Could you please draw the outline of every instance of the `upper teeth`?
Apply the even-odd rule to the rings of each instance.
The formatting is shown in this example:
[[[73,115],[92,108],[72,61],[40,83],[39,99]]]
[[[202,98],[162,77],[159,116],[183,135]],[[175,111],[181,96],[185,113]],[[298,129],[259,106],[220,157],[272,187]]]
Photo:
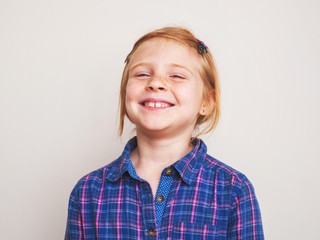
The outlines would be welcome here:
[[[145,102],[144,105],[148,107],[154,107],[158,108],[163,107],[168,107],[169,105],[168,103],[158,102]]]

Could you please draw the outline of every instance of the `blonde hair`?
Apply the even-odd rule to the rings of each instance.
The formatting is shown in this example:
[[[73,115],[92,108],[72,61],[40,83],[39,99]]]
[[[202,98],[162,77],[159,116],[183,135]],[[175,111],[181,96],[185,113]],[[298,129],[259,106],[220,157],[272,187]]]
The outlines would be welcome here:
[[[163,38],[173,40],[187,45],[198,50],[199,42],[191,32],[185,28],[179,27],[166,27],[164,28],[158,29],[148,33],[143,36],[134,44],[133,48],[125,60],[125,66],[123,71],[120,89],[119,104],[120,116],[120,120],[118,132],[120,137],[122,135],[124,127],[124,121],[125,117],[129,117],[125,105],[126,89],[129,73],[129,66],[132,56],[141,44],[153,38]],[[215,106],[209,114],[199,116],[196,122],[195,129],[206,122],[205,127],[195,136],[197,137],[202,134],[206,134],[214,130],[218,122],[220,115],[220,92],[216,69],[210,50],[206,49],[209,52],[203,51],[202,55],[200,59],[201,65],[200,75],[203,81],[204,89],[203,98],[208,100],[213,99]]]

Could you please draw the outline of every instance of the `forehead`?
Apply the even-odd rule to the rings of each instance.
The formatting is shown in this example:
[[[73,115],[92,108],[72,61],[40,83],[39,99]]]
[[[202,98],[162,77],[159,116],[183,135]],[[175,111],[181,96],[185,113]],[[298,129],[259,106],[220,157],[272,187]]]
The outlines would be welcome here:
[[[159,64],[163,63],[166,64],[175,64],[184,66],[188,68],[193,71],[199,72],[200,68],[200,57],[198,52],[193,48],[186,44],[178,42],[174,40],[163,38],[153,38],[146,41],[141,44],[134,53],[130,61],[130,66],[145,62]]]

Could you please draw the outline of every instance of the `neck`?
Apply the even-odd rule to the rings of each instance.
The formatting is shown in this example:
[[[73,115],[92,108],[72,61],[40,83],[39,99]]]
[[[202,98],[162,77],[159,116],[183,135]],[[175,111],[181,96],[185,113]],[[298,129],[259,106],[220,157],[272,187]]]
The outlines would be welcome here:
[[[193,146],[190,142],[191,138],[191,134],[174,135],[174,137],[170,137],[158,136],[158,137],[146,135],[138,131],[137,132],[137,138],[138,146],[131,154],[131,158],[133,163],[136,168],[142,168],[146,167],[151,168],[156,168],[160,170],[172,164],[183,157],[193,149]]]

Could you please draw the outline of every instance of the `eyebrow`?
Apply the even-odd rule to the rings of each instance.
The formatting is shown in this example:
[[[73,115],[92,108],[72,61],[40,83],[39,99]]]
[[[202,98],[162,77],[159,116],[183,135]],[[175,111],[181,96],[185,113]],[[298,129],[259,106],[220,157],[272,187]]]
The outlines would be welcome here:
[[[177,64],[173,63],[167,65],[170,65],[168,66],[176,67],[184,69],[190,73],[192,76],[193,74],[193,72],[188,68],[182,65]],[[144,62],[140,62],[142,63],[139,63],[135,65],[130,68],[129,67],[129,71],[131,71],[136,68],[140,66],[150,66],[151,64]]]
[[[174,64],[170,64],[171,66],[180,68],[184,69],[190,73],[192,76],[193,74],[193,72],[188,68],[182,65],[176,64],[172,63]]]
[[[129,72],[130,71],[140,66],[145,66],[146,65],[147,66],[151,64],[149,64],[144,62],[140,62],[142,63],[139,63],[129,68]]]

